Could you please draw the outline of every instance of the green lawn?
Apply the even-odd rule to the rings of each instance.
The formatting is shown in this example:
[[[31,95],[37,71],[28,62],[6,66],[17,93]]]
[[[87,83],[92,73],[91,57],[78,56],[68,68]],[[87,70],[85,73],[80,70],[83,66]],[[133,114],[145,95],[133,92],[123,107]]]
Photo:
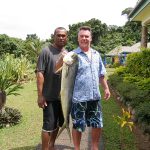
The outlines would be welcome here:
[[[113,115],[115,116],[119,115],[119,116],[123,115],[121,113],[121,109],[120,107],[113,97],[111,95],[111,99],[110,97],[109,101],[102,100],[102,104],[103,114],[104,121],[103,136],[105,145],[105,149],[108,150],[120,150],[121,148],[121,143],[120,139],[121,133],[122,132],[119,125],[114,121]],[[125,128],[123,128],[123,136],[122,134],[123,139],[122,150],[136,150],[135,141],[135,137],[127,127]],[[110,75],[116,70],[113,68],[107,68],[107,74],[109,79],[109,75]]]
[[[35,150],[36,145],[41,141],[40,136],[41,132],[42,120],[42,110],[38,108],[36,101],[37,101],[36,85],[34,81],[24,84],[24,89],[20,89],[20,96],[8,96],[6,106],[16,108],[20,111],[23,117],[21,123],[15,126],[7,128],[0,129],[0,150]],[[112,97],[109,101],[104,101],[103,99],[102,103],[104,119],[103,138],[106,150],[120,150],[120,139],[119,141],[120,134],[120,130],[119,126],[115,123],[113,119],[113,115],[120,115],[121,111],[120,107],[118,106]],[[124,149],[122,150],[135,150],[135,146],[134,135],[127,129],[126,129],[123,135],[124,139],[123,140]],[[112,69],[109,71],[108,69],[108,75],[112,73]]]
[[[6,106],[16,108],[20,111],[23,117],[21,123],[15,126],[8,128],[0,129],[0,150],[9,150],[7,149],[16,150],[30,150],[35,149],[35,147],[40,141],[41,128],[42,118],[42,113],[41,109],[39,109],[36,102],[37,100],[36,86],[35,82],[31,82],[24,85],[24,89],[21,89],[20,92],[21,95],[17,96],[9,96],[7,99]]]
[[[108,150],[121,150],[121,146],[120,136],[121,132],[120,127],[114,120],[113,115],[117,116],[117,115],[121,116],[121,112],[120,105],[119,107],[111,96],[111,99],[108,101],[102,101],[102,105],[104,121],[103,136],[105,145],[105,149]],[[124,148],[122,150],[136,150],[135,143],[135,138],[133,134],[127,127],[123,129],[123,144],[122,144]]]

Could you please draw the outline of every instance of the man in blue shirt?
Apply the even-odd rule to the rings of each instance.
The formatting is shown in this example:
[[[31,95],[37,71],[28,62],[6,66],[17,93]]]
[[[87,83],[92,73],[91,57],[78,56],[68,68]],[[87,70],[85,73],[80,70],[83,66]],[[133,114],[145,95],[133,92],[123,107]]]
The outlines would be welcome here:
[[[101,132],[101,128],[103,127],[102,116],[100,101],[101,97],[99,89],[99,83],[101,84],[104,90],[104,97],[107,101],[108,100],[110,96],[110,92],[105,77],[106,70],[102,62],[102,60],[100,54],[95,50],[90,47],[92,39],[92,33],[91,28],[87,26],[84,26],[79,29],[78,35],[78,39],[79,47],[73,51],[78,54],[78,58],[79,62],[78,69],[75,81],[73,94],[71,116],[72,116],[73,126],[72,133],[75,150],[79,150],[80,148],[80,144],[82,132],[84,131],[86,126],[91,127],[92,127],[92,131],[91,135],[92,139],[91,148],[93,150],[98,150],[99,141]]]

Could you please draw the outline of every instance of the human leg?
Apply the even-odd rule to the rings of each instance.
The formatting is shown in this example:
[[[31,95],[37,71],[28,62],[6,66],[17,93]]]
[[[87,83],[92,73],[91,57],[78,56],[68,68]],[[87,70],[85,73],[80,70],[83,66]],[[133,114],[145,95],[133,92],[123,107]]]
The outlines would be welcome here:
[[[57,129],[50,133],[49,144],[49,150],[54,150],[55,141],[56,139],[59,128],[57,128]]]
[[[99,101],[88,101],[87,106],[86,117],[87,121],[87,125],[88,127],[92,127],[91,136],[92,137],[91,144],[91,150],[98,150],[99,148],[99,141],[101,133],[101,128],[103,127],[102,116],[101,108],[100,103]]]
[[[92,134],[91,132],[92,136],[91,149],[92,150],[99,150],[99,141],[101,133],[101,128],[92,128]]]
[[[50,132],[42,131],[41,135],[42,141],[42,150],[49,150],[49,142],[50,138],[49,133]]]
[[[42,150],[54,150],[55,141],[56,139],[59,128],[57,128],[57,129],[51,132],[42,131]]]
[[[62,112],[60,111],[61,107],[60,102],[58,101],[49,101],[48,100],[47,105],[43,110],[43,126],[42,143],[43,147],[48,146],[48,149],[48,150],[54,150],[55,141],[56,139],[59,128],[59,125],[62,125],[64,120],[63,119]],[[47,149],[43,149],[43,150],[47,150]],[[48,133],[45,133],[46,132]]]
[[[74,147],[75,150],[80,150],[80,144],[82,133],[76,130],[77,129],[72,129],[72,135]]]
[[[75,150],[80,150],[80,143],[82,135],[82,133],[85,129],[85,116],[86,102],[76,103],[73,102],[72,104],[72,108],[71,113],[73,125],[72,134],[73,141]]]

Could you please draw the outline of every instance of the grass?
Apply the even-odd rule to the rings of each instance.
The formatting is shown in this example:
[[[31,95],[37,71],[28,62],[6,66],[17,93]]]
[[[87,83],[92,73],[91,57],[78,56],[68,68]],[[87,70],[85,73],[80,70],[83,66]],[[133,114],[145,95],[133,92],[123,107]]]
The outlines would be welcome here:
[[[7,99],[6,106],[16,108],[20,111],[23,117],[22,118],[21,123],[13,127],[0,129],[0,149],[3,150],[30,150],[35,149],[35,146],[40,142],[40,138],[42,122],[42,113],[41,109],[39,109],[36,102],[37,100],[36,86],[35,82],[29,82],[31,83],[27,83],[24,85],[24,89],[20,90],[20,94],[22,95],[16,96],[11,96],[7,97]]]
[[[41,133],[42,119],[42,110],[38,108],[37,104],[37,100],[36,85],[34,81],[24,84],[24,89],[20,89],[20,96],[8,96],[6,106],[16,108],[20,111],[23,117],[22,118],[21,122],[17,125],[12,127],[0,129],[0,150],[35,150],[36,145],[41,141],[40,137]],[[121,111],[120,106],[118,106],[112,97],[109,101],[104,101],[103,99],[102,103],[104,119],[103,138],[106,150],[120,150],[120,142],[119,138],[121,133],[120,130],[119,126],[114,122],[113,115],[120,115]],[[127,129],[124,130],[123,138],[123,142],[124,146],[123,150],[136,150],[135,146],[134,135]],[[111,69],[108,70],[108,75],[112,73],[114,71]]]
[[[120,117],[121,111],[120,106],[116,105],[116,103],[112,97],[111,97],[109,101],[102,101],[104,122],[103,135],[105,145],[105,149],[107,150],[136,150],[135,143],[135,138],[132,132],[127,128],[122,128],[123,130],[123,134],[121,135],[121,129],[119,125],[114,121],[113,115],[117,116],[118,114]],[[124,136],[123,137],[122,141],[123,143],[123,148],[121,149],[121,145],[120,136]]]
[[[135,140],[135,136],[134,135],[129,129],[130,128],[123,128],[121,129],[119,125],[114,121],[113,115],[116,116],[121,116],[121,109],[120,107],[113,97],[111,95],[111,99],[110,97],[109,101],[102,100],[102,107],[104,122],[103,135],[105,147],[106,150],[132,150],[136,150]],[[114,71],[116,69],[112,68],[107,68],[108,77],[109,79],[109,75],[111,75]],[[121,147],[121,145],[120,136],[121,136],[124,138],[122,139],[123,143]],[[123,130],[123,134],[122,132]],[[103,93],[102,94],[103,96]],[[122,146],[122,149],[121,148]]]

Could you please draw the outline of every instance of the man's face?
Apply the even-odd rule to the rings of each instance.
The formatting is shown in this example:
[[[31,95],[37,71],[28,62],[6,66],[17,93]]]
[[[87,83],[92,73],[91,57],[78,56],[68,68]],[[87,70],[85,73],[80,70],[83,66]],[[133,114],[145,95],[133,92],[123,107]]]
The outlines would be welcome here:
[[[61,48],[65,46],[67,42],[67,34],[66,30],[62,30],[58,29],[57,30],[54,36],[54,41],[55,45],[59,48]]]
[[[80,49],[89,48],[92,40],[91,32],[88,30],[80,30],[78,34],[78,38],[79,46],[82,48]]]

